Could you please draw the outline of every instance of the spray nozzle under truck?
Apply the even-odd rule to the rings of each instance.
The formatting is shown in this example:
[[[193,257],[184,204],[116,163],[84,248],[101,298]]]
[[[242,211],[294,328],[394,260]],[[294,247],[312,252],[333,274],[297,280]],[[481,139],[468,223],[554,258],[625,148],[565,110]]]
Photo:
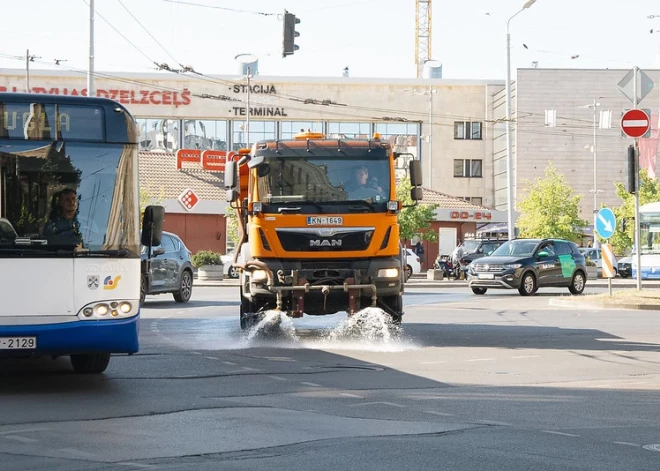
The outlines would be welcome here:
[[[397,216],[403,205],[396,197],[395,161],[400,154],[393,152],[391,145],[377,134],[371,140],[327,139],[321,134],[307,132],[288,140],[266,140],[257,142],[251,149],[242,151],[226,164],[225,179],[228,200],[236,211],[240,237],[234,264],[240,269],[241,327],[246,328],[255,323],[265,311],[273,309],[285,311],[288,316],[322,315],[345,311],[350,315],[365,307],[376,306],[390,314],[395,322],[400,322],[403,311],[402,300],[405,258],[400,242]],[[420,162],[414,159],[410,161],[409,174],[412,184],[411,197],[415,203],[422,198]]]

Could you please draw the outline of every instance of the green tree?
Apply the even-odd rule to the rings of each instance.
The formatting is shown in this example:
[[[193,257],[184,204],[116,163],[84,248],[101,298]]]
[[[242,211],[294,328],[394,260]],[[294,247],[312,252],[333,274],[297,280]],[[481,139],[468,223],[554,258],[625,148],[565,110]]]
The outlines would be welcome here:
[[[617,219],[618,224],[615,232],[610,239],[615,254],[619,255],[624,254],[627,249],[631,248],[634,242],[634,195],[627,192],[623,183],[615,182],[616,194],[622,200],[622,204],[618,208],[614,208],[613,211]],[[649,203],[660,201],[660,182],[656,179],[649,177],[646,169],[640,169],[639,182],[640,193],[639,191],[640,206]],[[630,218],[630,222],[623,232],[621,222],[625,218]]]
[[[238,222],[235,210],[228,206],[225,211],[226,223],[226,235],[228,240],[232,241],[235,248],[238,248],[239,240]]]
[[[579,217],[580,210],[579,205],[582,195],[574,195],[572,189],[566,182],[563,175],[550,162],[546,169],[544,178],[538,178],[533,182],[525,179],[525,196],[518,202],[518,209],[521,213],[516,224],[520,231],[520,237],[541,238],[555,237],[571,240],[577,240],[576,228],[587,226],[588,222]]]
[[[435,220],[435,211],[438,205],[432,204],[420,204],[414,205],[410,195],[412,186],[408,178],[401,180],[398,185],[397,192],[397,198],[404,206],[398,216],[398,220],[400,228],[400,238],[404,240],[409,240],[416,236],[423,240],[427,240],[433,242],[437,241],[438,235],[431,227],[431,222]]]
[[[140,224],[143,218],[145,208],[150,205],[160,205],[164,198],[164,190],[161,186],[156,196],[150,185],[146,187],[140,187]]]

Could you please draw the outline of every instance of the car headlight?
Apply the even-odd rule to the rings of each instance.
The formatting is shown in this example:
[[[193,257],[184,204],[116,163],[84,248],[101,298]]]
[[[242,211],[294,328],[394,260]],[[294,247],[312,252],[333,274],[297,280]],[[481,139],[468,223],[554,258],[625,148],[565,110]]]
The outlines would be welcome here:
[[[522,267],[522,264],[518,263],[514,263],[516,264],[505,264],[502,266],[506,269],[517,269]]]
[[[399,277],[399,269],[397,268],[389,268],[385,269],[379,269],[377,276],[380,278],[395,278]]]

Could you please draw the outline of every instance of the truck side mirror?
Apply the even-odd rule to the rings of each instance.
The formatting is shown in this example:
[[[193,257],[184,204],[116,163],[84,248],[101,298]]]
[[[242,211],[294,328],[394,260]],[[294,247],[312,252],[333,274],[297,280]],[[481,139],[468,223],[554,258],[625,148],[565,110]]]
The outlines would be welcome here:
[[[415,201],[421,201],[423,198],[423,190],[421,187],[417,186],[411,189],[411,191],[410,195],[412,200]]]
[[[235,161],[230,161],[225,163],[225,173],[224,175],[225,187],[227,190],[236,188],[237,182],[237,167]]]
[[[409,163],[409,172],[411,184],[414,188],[422,185],[422,176],[421,161],[412,159]]]
[[[145,208],[142,226],[141,241],[142,245],[151,248],[151,247],[161,245],[163,225],[165,214],[165,210],[164,206],[150,205]]]

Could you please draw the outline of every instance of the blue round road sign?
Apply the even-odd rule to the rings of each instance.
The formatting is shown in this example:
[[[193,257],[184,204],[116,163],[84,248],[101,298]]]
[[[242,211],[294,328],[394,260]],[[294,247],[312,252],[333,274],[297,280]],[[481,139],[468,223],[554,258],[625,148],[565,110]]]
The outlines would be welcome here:
[[[613,212],[610,208],[601,208],[598,212],[596,218],[595,227],[596,231],[600,237],[608,239],[614,234],[616,227],[616,218]]]

